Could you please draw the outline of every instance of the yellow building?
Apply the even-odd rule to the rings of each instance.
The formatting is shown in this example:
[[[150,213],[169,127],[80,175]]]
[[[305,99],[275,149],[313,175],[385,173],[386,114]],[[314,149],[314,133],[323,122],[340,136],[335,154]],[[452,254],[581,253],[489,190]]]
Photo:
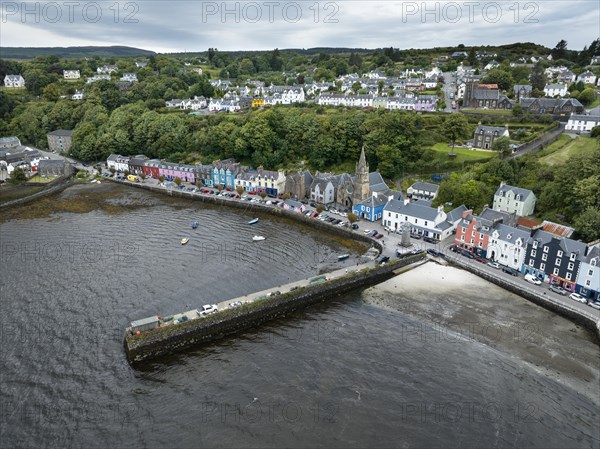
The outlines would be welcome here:
[[[264,104],[265,102],[263,97],[254,97],[252,101],[252,107],[259,107],[264,106]]]

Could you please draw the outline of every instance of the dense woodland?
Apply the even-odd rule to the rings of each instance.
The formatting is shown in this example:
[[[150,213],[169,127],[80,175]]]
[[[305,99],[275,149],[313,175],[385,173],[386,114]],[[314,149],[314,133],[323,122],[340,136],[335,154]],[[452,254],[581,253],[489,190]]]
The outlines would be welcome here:
[[[363,144],[371,169],[378,169],[392,185],[400,176],[455,170],[442,184],[439,202],[463,203],[477,211],[490,202],[500,181],[532,189],[537,195],[539,216],[553,220],[563,219],[577,227],[579,235],[587,240],[600,238],[600,143],[562,164],[551,166],[540,163],[534,155],[514,160],[493,159],[487,163],[463,167],[437,166],[431,147],[438,142],[462,142],[471,137],[477,121],[458,114],[415,114],[410,112],[319,107],[313,104],[273,107],[235,115],[221,114],[191,116],[182,111],[165,110],[165,99],[216,95],[209,78],[254,79],[277,84],[300,84],[316,80],[333,80],[341,74],[379,69],[390,75],[396,75],[406,68],[426,68],[441,55],[463,50],[470,54],[464,63],[483,68],[487,60],[475,58],[475,51],[495,52],[500,67],[487,73],[485,81],[498,83],[510,93],[514,83],[540,82],[537,78],[546,65],[563,64],[578,74],[584,71],[592,55],[600,52],[598,39],[582,51],[568,51],[563,40],[552,50],[533,44],[517,44],[501,47],[455,48],[420,50],[342,50],[324,49],[259,52],[221,52],[214,48],[199,54],[171,55],[146,55],[147,68],[135,68],[135,57],[72,57],[40,56],[28,61],[0,60],[0,78],[7,74],[22,74],[28,84],[25,90],[0,91],[0,136],[17,135],[24,144],[47,148],[47,132],[59,129],[74,129],[72,156],[85,161],[104,160],[111,152],[126,155],[140,154],[185,163],[209,163],[216,159],[233,158],[250,165],[292,170],[301,164],[313,170],[352,171]],[[97,66],[116,63],[120,73],[135,72],[140,82],[123,91],[111,80],[85,84],[85,77],[95,75]],[[553,53],[554,62],[545,61],[533,67],[509,67],[508,62],[520,57],[546,55]],[[82,79],[75,81],[62,80],[64,69],[80,69]],[[525,123],[534,121],[516,108],[510,120]],[[74,91],[85,88],[85,99],[80,102],[68,100]],[[483,122],[502,125],[510,119],[491,116]],[[574,84],[571,96],[580,97],[588,88]],[[184,69],[184,64],[203,67],[203,76]],[[454,70],[458,61],[445,61],[442,70]],[[550,116],[535,119],[546,124]]]

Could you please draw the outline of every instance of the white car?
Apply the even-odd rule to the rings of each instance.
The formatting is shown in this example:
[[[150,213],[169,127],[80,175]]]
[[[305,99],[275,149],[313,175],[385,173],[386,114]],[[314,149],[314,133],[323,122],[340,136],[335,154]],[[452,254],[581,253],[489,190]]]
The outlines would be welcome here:
[[[528,274],[524,276],[524,278],[525,280],[535,285],[541,285],[542,282],[535,276],[531,274]]]
[[[371,231],[372,230],[366,229],[364,230],[364,234],[369,234]]]
[[[486,264],[491,267],[496,269],[500,269],[500,265],[496,262],[490,262]]]
[[[574,292],[570,294],[569,297],[570,298],[574,300],[585,304],[587,302],[586,298],[583,297],[579,294]]]
[[[202,306],[202,308],[200,312],[200,315],[207,315],[213,313],[218,312],[218,310],[217,306],[213,304],[214,305],[206,305]]]

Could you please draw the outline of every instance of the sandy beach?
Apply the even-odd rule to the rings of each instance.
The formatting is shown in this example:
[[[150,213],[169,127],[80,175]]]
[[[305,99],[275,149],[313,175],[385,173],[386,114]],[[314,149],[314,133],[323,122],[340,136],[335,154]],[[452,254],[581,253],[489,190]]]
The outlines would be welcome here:
[[[402,313],[414,318],[417,323],[414,328],[406,328],[406,338],[417,338],[424,342],[450,341],[465,345],[471,343],[484,344],[528,364],[540,372],[570,386],[600,404],[599,349],[592,333],[588,330],[476,276],[460,269],[429,262],[364,291],[363,298],[373,305]]]

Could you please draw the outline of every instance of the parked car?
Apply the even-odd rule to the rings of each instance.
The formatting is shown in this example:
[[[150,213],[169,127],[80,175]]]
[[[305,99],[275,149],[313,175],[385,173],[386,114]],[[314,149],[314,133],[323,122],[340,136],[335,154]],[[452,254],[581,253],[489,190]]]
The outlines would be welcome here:
[[[583,303],[587,303],[587,301],[584,297],[577,293],[574,292],[570,294],[569,297],[570,298],[578,302]]]
[[[218,312],[218,310],[217,306],[213,304],[214,305],[204,305],[200,311],[200,315],[207,315],[213,313]]]
[[[429,237],[425,236],[427,237],[423,237],[423,239],[424,241],[432,244],[436,244],[440,242],[437,239]]]
[[[353,224],[352,225],[352,229],[355,230],[359,229],[359,226],[355,223]]]
[[[491,267],[496,269],[500,269],[500,265],[496,262],[490,262],[486,264]]]
[[[535,285],[541,285],[541,280],[535,276],[531,274],[526,274],[524,277],[525,280]]]
[[[600,301],[591,301],[587,303],[589,306],[595,309],[600,310]]]
[[[377,230],[372,230],[368,235],[371,237],[373,237],[378,234]]]
[[[368,229],[366,229],[363,231],[365,235],[366,233],[367,235],[371,233],[372,231]]]
[[[550,285],[549,289],[554,292],[561,295],[565,296],[567,293],[567,291],[563,289],[563,288],[557,285]]]
[[[509,267],[504,266],[503,268],[502,266],[502,271],[513,276],[518,276],[518,272],[515,270]]]
[[[410,234],[410,237],[414,239],[417,239],[418,240],[422,238],[422,236],[418,234]]]
[[[467,251],[462,251],[461,254],[465,257],[470,259],[474,259],[476,257],[473,254]]]
[[[379,239],[383,238],[383,234],[377,233],[374,237],[375,239]]]
[[[487,263],[487,260],[484,258],[480,256],[474,255],[474,259],[478,262],[483,263]]]
[[[317,206],[318,205],[314,202],[310,202],[310,207],[316,208]]]
[[[435,250],[436,249],[429,248],[428,250],[427,248],[427,253],[435,257],[438,257],[440,255],[439,251]]]

